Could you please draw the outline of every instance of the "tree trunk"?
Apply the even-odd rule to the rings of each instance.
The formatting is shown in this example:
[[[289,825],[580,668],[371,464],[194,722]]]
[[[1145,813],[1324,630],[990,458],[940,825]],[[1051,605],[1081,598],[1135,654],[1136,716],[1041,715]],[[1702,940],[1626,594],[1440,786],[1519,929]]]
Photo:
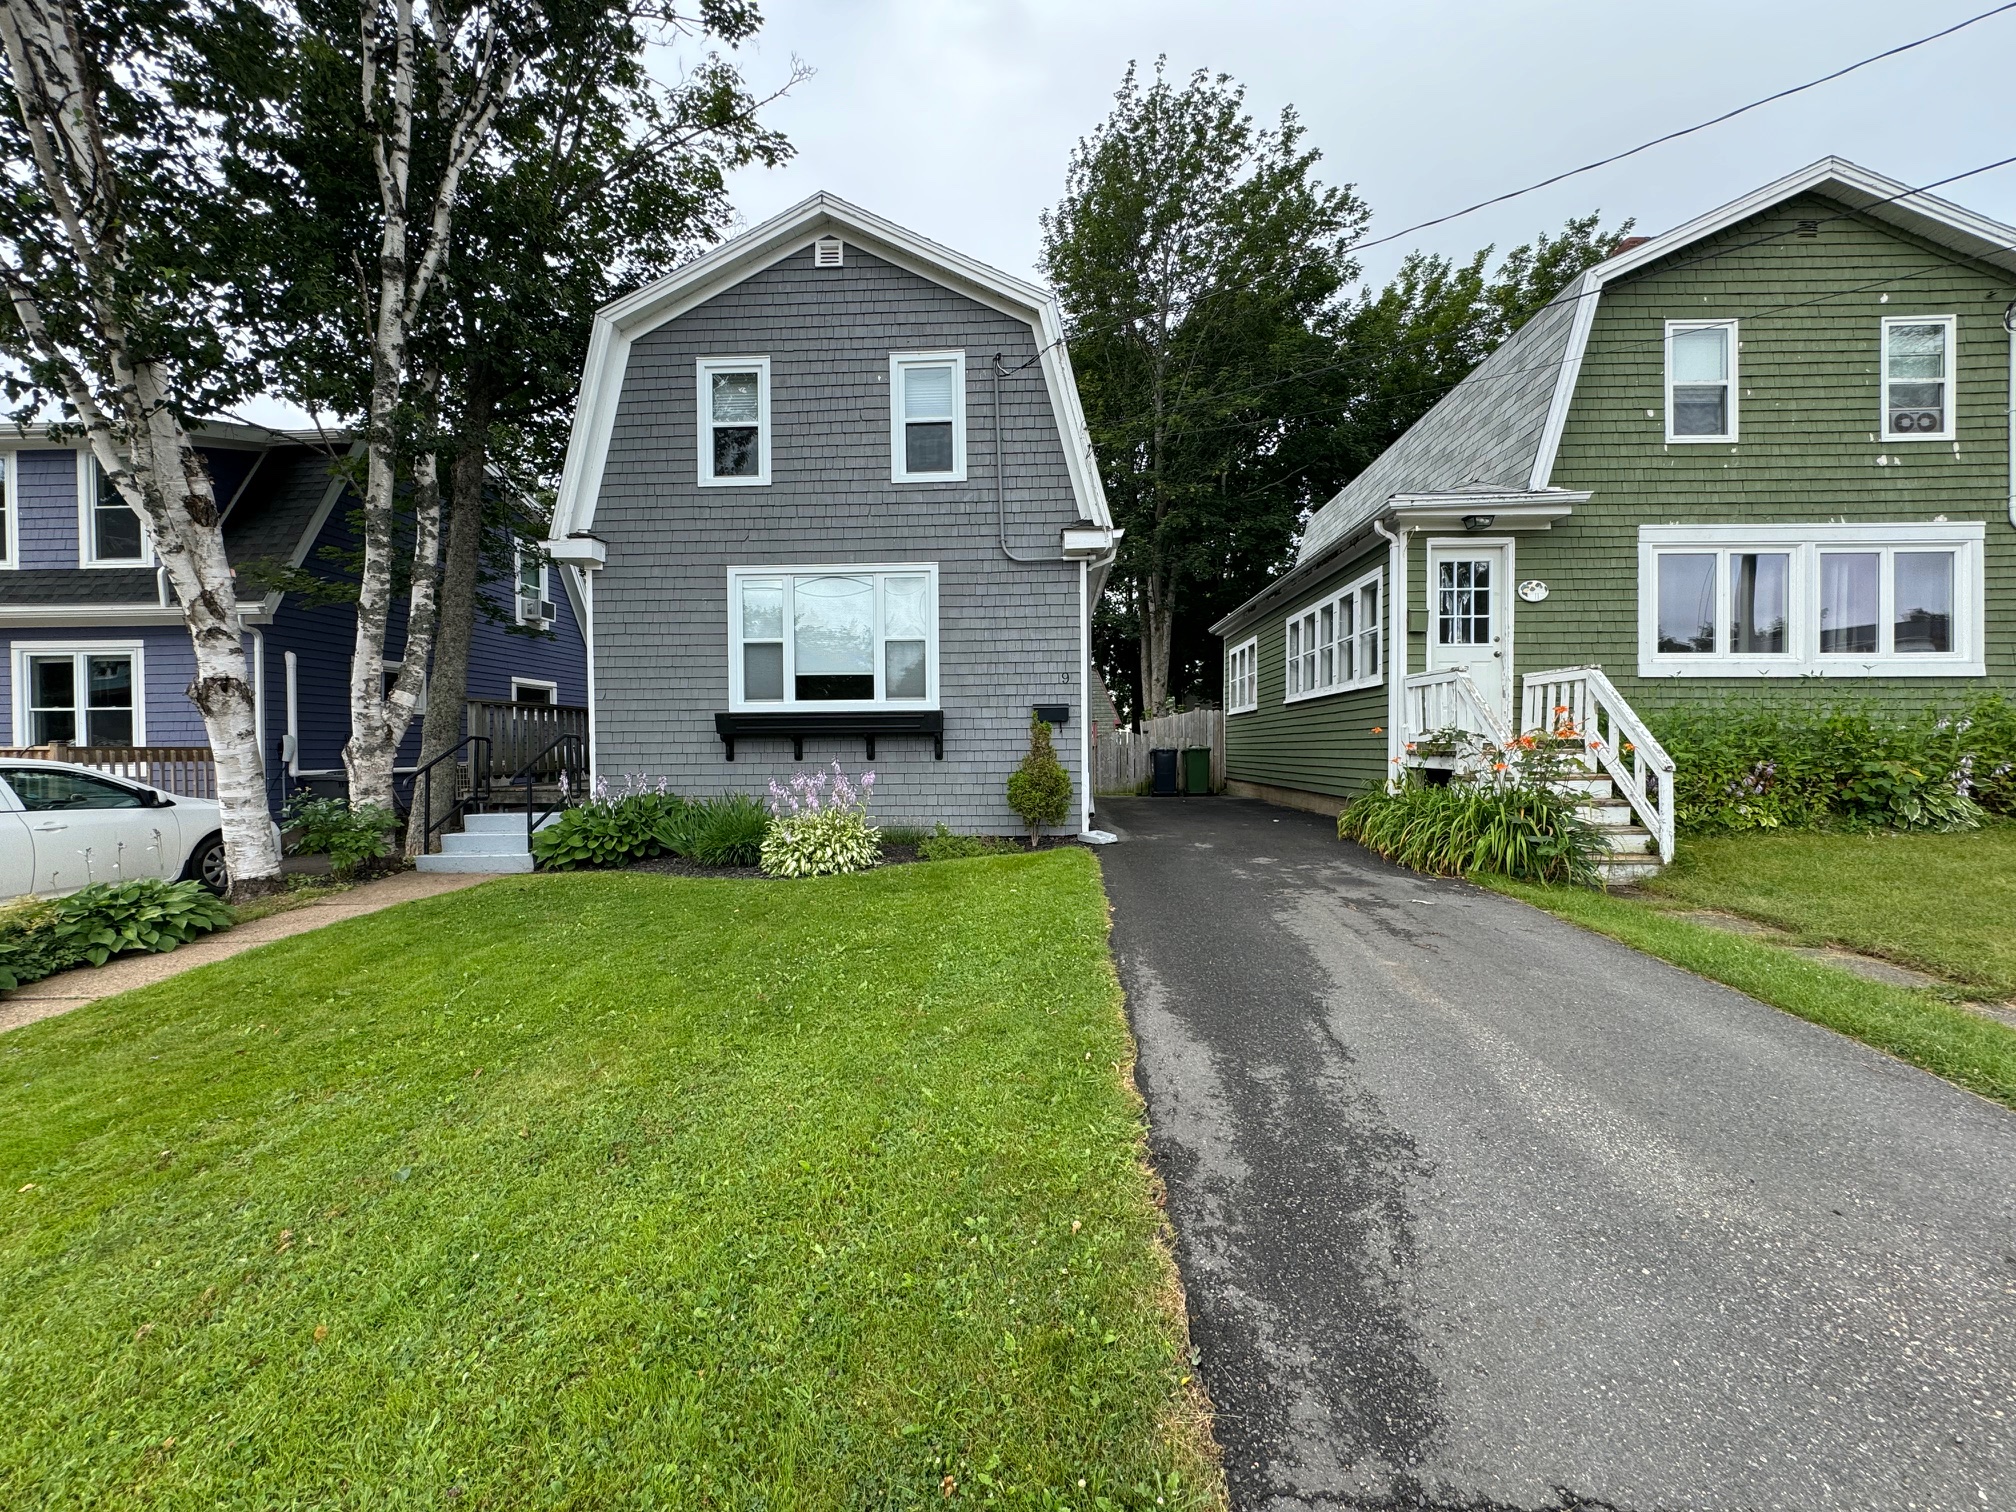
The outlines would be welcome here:
[[[1140,601],[1140,644],[1142,692],[1145,713],[1151,717],[1161,713],[1170,693],[1173,635],[1173,607],[1169,602],[1168,581],[1161,572],[1152,570],[1144,576]]]
[[[490,398],[480,389],[470,395],[451,473],[446,538],[428,709],[424,717],[419,761],[422,766],[444,754],[462,738],[470,652],[480,580],[483,506],[487,469]],[[414,792],[406,845],[408,855],[419,855],[425,848],[426,827],[443,819],[455,798],[453,774],[444,763],[431,783],[430,813],[423,809],[421,792]]]

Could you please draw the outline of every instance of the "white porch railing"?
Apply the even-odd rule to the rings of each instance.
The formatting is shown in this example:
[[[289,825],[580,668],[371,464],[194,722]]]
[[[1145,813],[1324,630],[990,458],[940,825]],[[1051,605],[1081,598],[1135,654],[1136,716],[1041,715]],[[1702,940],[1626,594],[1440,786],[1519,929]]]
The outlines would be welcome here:
[[[1405,741],[1411,746],[1418,746],[1429,737],[1454,732],[1474,736],[1496,746],[1504,746],[1511,738],[1498,714],[1487,704],[1467,670],[1457,669],[1409,675],[1404,684]]]
[[[1584,741],[1587,762],[1609,776],[1645,827],[1656,839],[1662,861],[1671,861],[1674,853],[1674,762],[1599,667],[1585,666],[1525,674],[1521,728],[1532,733],[1552,733],[1570,728]]]

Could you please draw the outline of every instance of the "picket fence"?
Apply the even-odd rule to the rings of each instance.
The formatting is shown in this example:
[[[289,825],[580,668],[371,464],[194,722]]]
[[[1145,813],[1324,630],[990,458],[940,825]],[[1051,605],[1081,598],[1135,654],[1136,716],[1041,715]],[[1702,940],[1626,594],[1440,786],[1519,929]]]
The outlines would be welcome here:
[[[1211,751],[1212,790],[1221,790],[1224,784],[1224,713],[1217,709],[1197,709],[1144,721],[1141,731],[1095,729],[1093,739],[1094,792],[1100,794],[1131,794],[1152,775],[1151,751],[1160,748],[1183,749],[1208,746]]]

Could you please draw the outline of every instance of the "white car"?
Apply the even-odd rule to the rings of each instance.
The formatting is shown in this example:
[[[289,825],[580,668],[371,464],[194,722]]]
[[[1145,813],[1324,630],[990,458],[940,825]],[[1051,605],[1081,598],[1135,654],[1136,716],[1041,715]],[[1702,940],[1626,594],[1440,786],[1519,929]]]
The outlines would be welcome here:
[[[218,802],[169,794],[139,781],[61,762],[0,758],[0,899],[27,894],[60,895],[93,883],[149,878],[197,880],[221,895],[229,886]]]

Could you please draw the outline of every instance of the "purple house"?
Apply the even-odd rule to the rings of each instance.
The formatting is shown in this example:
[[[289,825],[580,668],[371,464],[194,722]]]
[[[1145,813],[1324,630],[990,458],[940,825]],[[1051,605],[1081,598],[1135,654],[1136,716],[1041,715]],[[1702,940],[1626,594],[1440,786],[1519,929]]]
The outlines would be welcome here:
[[[192,794],[208,794],[207,735],[186,690],[194,675],[194,654],[164,571],[156,567],[139,520],[102,478],[88,451],[27,434],[0,439],[0,633],[7,651],[0,664],[10,727],[1,743],[17,752],[57,744],[79,748],[76,758]],[[237,572],[270,801],[276,810],[296,788],[341,791],[355,610],[251,585],[244,568],[257,561],[283,564],[334,580],[340,574],[321,549],[353,545],[356,497],[323,443],[215,421],[197,433],[224,516],[225,543]],[[530,543],[518,556],[516,579],[486,588],[492,611],[478,617],[471,653],[465,729],[507,733],[517,724],[585,729],[587,694],[578,570],[548,563]],[[420,742],[417,718],[399,755],[409,770]],[[387,639],[387,658],[397,658],[404,625],[396,615]]]

